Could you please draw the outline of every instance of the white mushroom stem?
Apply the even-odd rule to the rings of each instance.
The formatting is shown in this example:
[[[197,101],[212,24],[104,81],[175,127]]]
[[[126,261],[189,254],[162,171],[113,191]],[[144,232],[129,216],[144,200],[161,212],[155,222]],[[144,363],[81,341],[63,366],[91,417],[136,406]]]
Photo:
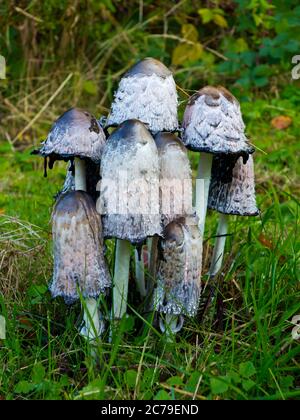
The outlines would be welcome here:
[[[209,272],[210,277],[214,276],[218,273],[221,268],[223,259],[225,246],[228,230],[229,215],[223,214],[220,213],[218,226],[216,234],[216,238]]]
[[[130,242],[123,240],[117,239],[116,243],[115,266],[114,274],[113,297],[113,319],[121,319],[126,312],[127,308],[128,285],[130,264],[131,246]]]
[[[100,322],[100,314],[97,308],[97,299],[89,298],[85,300],[83,320],[84,318],[84,324],[80,332],[80,334],[90,340],[95,340],[95,331],[98,337],[102,335],[103,330],[103,326]],[[86,191],[86,164],[84,160],[79,158],[74,158],[75,172],[75,190]]]
[[[75,158],[74,162],[75,166],[75,190],[87,191],[86,182],[86,164],[84,160],[79,158]]]
[[[143,252],[143,248],[141,248],[141,251],[140,256],[138,250],[135,249],[135,277],[136,285],[141,297],[145,297],[146,295],[145,277],[144,264]]]
[[[203,238],[205,227],[205,222],[207,207],[209,188],[211,175],[211,171],[213,155],[207,153],[201,152],[199,161],[198,168],[196,183],[196,212],[199,219],[199,227],[200,233]]]

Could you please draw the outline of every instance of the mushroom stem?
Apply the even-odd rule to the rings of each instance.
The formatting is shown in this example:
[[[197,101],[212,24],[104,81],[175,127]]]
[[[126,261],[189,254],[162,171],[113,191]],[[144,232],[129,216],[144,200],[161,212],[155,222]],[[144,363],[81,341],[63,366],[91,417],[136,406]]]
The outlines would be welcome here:
[[[225,214],[220,213],[218,226],[216,234],[216,238],[209,272],[210,277],[214,277],[219,271],[222,265],[226,240],[226,236],[228,232],[228,228],[229,216]]]
[[[87,191],[86,184],[86,164],[84,160],[76,157],[75,160],[75,190]]]
[[[125,240],[117,239],[116,243],[115,266],[114,274],[113,297],[113,319],[121,319],[126,312],[127,306],[128,287],[131,246],[130,242]]]
[[[86,298],[84,304],[84,314],[83,316],[84,324],[80,332],[80,334],[89,340],[94,340],[99,337],[100,337],[104,330],[104,325],[100,318],[96,299],[90,298]]]
[[[199,219],[199,229],[202,236],[204,235],[205,226],[205,222],[207,207],[209,188],[211,175],[211,171],[213,155],[207,153],[201,152],[198,167],[196,183],[196,212]]]
[[[145,277],[144,266],[143,251],[143,247],[140,254],[135,248],[135,275],[136,285],[141,297],[145,297],[146,295]]]

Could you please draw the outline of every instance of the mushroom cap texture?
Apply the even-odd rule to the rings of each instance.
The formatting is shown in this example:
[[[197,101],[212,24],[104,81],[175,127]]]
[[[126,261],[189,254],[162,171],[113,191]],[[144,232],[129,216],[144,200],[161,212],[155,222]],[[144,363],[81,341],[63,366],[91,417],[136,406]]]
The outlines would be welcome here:
[[[206,86],[191,97],[186,107],[183,119],[183,143],[191,150],[216,154],[219,153],[241,155],[247,156],[254,152],[254,148],[250,145],[245,135],[245,126],[242,117],[239,103],[233,95],[223,87],[218,87]]]
[[[159,258],[157,279],[158,279],[157,287],[154,294],[154,306],[157,311],[167,314],[195,316],[198,310],[201,291],[202,246],[197,217],[190,217],[186,218],[181,218],[165,227],[163,240],[162,238],[159,244],[161,254]]]
[[[52,217],[52,229],[54,252],[54,271],[50,290],[53,297],[62,296],[68,305],[79,299],[78,289],[84,298],[94,298],[98,297],[100,293],[104,293],[111,285],[111,280],[108,268],[104,257],[101,219],[96,210],[95,204],[90,196],[86,193],[82,191],[72,191],[62,195],[55,205]]]
[[[97,210],[102,216],[104,236],[127,240],[133,243],[139,243],[148,237],[161,234],[162,227],[159,211],[159,166],[157,149],[153,138],[143,123],[137,120],[131,120],[123,122],[119,127],[108,139],[103,152],[101,166],[100,199],[97,206]]]
[[[166,132],[162,132],[155,135],[155,142],[158,150],[160,170],[160,210],[162,217],[163,226],[167,225],[172,221],[182,217],[192,215],[194,212],[192,208],[192,174],[186,148],[175,134]]]
[[[171,72],[160,62],[151,58],[146,58],[135,65],[123,76],[115,93],[109,116],[108,115],[107,125],[117,125],[128,119],[137,119],[148,125],[149,129],[152,133],[156,133],[160,131],[174,131],[178,129],[178,120],[177,111],[178,101],[175,81]]]
[[[56,120],[51,129],[45,141],[40,149],[34,153],[39,154],[44,157],[52,157],[56,160],[67,160],[73,157],[88,158],[99,164],[101,158],[102,150],[105,143],[105,135],[103,130],[99,123],[94,116],[87,111],[77,108],[71,108]]]
[[[209,193],[208,202],[208,208],[215,210],[221,213],[234,215],[247,216],[254,216],[260,214],[256,204],[254,169],[253,158],[251,154],[245,164],[241,156],[237,161],[231,173],[231,177],[228,176],[226,165],[226,156],[217,155],[213,157],[212,170]],[[225,167],[225,170],[221,169]]]

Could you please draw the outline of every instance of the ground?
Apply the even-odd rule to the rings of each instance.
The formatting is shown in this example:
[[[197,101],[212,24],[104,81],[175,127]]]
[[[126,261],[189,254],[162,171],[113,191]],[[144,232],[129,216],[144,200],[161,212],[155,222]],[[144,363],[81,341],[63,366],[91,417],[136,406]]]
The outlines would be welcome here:
[[[250,140],[256,147],[255,160],[257,199],[262,215],[252,218],[232,217],[223,270],[218,279],[218,287],[223,300],[224,323],[216,322],[220,301],[194,320],[187,320],[183,329],[172,342],[168,342],[152,324],[152,315],[143,316],[139,313],[140,303],[135,292],[131,292],[129,315],[120,325],[109,345],[107,334],[97,347],[99,363],[95,369],[88,344],[78,335],[80,304],[68,307],[60,300],[52,300],[47,288],[52,270],[51,241],[51,211],[55,195],[64,181],[65,163],[60,163],[43,179],[42,161],[30,155],[32,148],[27,144],[18,144],[15,149],[4,137],[0,143],[0,288],[0,313],[7,318],[7,339],[0,341],[0,399],[100,399],[250,399],[284,399],[300,397],[300,342],[292,338],[292,318],[300,313],[299,262],[299,178],[297,174],[300,123],[296,116],[297,97],[294,102],[289,96],[278,99],[274,97],[241,103]],[[207,271],[217,219],[217,214],[209,212],[205,240],[203,287],[207,286]],[[292,122],[288,128],[280,129],[270,123],[276,116],[289,116]],[[108,260],[113,260],[113,242],[108,242]],[[189,153],[195,170],[197,162],[197,154]],[[49,126],[41,129],[45,135]],[[207,288],[203,295],[203,303],[207,292]]]

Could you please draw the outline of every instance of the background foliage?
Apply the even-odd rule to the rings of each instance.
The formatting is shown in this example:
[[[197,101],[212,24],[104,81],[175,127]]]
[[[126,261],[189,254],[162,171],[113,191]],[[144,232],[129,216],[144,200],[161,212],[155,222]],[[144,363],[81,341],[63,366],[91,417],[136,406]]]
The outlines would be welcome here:
[[[0,398],[45,398],[84,399],[95,398],[218,399],[223,398],[256,399],[300,398],[300,343],[291,339],[292,317],[300,313],[299,266],[299,112],[300,98],[299,81],[291,79],[292,56],[300,53],[300,8],[298,1],[234,0],[214,1],[82,0],[14,1],[2,0],[0,4],[0,54],[7,59],[7,79],[0,81],[0,311],[7,318],[7,339],[0,342]],[[212,307],[203,319],[189,320],[175,343],[166,343],[158,332],[140,320],[138,297],[131,291],[129,317],[122,325],[112,344],[107,344],[107,336],[99,349],[100,368],[94,369],[86,343],[77,335],[79,304],[67,309],[60,300],[52,301],[46,288],[52,271],[50,217],[54,196],[64,180],[65,165],[60,163],[45,181],[42,177],[42,163],[29,155],[33,146],[43,140],[54,120],[71,105],[85,107],[98,116],[107,114],[120,76],[134,63],[145,56],[152,56],[163,61],[174,73],[180,97],[180,116],[190,93],[207,84],[221,84],[232,90],[240,101],[250,140],[257,148],[255,156],[258,203],[262,211],[261,218],[232,218],[223,271],[218,278],[219,289],[224,301],[224,324],[216,323],[216,306]],[[210,212],[207,226],[203,283],[205,287],[217,216]],[[190,153],[193,168],[197,166],[197,155]],[[112,244],[108,243],[108,258],[113,259]]]

